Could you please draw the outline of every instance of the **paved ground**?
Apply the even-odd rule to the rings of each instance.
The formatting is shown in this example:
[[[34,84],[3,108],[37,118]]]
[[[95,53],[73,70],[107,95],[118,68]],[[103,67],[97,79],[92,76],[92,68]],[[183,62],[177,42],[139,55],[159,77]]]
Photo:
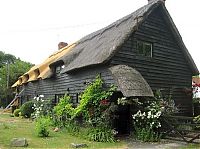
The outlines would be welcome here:
[[[157,143],[147,143],[136,141],[129,141],[127,149],[179,149],[188,145],[187,143],[178,141],[162,140],[161,142]]]
[[[127,145],[119,149],[200,149],[200,138],[195,140],[195,143],[187,144],[189,143],[184,142],[181,138],[174,138],[174,137],[170,139],[170,137],[167,139],[161,139],[161,141],[159,142],[144,142],[133,139],[127,136],[128,137],[119,138],[119,140],[123,139],[126,143],[127,141]]]

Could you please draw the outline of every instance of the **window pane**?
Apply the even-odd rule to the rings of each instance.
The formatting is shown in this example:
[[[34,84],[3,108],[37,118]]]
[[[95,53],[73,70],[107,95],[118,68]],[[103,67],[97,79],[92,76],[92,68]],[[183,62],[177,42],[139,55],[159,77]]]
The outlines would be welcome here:
[[[145,56],[150,57],[152,57],[152,49],[151,51],[152,47],[150,44],[145,44],[145,50],[144,48],[145,54]]]
[[[138,55],[140,55],[148,57],[152,57],[152,44],[147,42],[139,41],[137,41],[137,47],[136,51]]]
[[[141,55],[143,55],[143,43],[141,42],[137,42],[137,53]]]

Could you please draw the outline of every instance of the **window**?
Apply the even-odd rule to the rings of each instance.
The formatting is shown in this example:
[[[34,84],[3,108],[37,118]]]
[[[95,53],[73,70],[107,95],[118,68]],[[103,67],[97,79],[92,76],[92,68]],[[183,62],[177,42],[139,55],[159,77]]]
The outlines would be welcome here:
[[[60,73],[60,71],[66,66],[64,65],[60,65],[56,67],[56,74]]]
[[[54,100],[53,101],[53,105],[57,105],[59,103],[60,99],[60,98],[64,97],[65,94],[56,94]]]
[[[136,50],[138,55],[144,56],[147,57],[152,57],[153,53],[151,52],[153,51],[152,48],[153,48],[152,43],[141,41],[137,41],[137,45]]]

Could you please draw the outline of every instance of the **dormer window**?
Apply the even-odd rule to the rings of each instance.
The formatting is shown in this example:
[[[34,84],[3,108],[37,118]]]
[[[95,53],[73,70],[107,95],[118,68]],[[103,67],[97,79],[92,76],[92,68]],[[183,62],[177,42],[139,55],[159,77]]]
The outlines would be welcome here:
[[[153,44],[149,42],[143,41],[137,41],[136,51],[138,55],[144,56],[147,57],[152,57],[153,55]]]
[[[64,65],[58,65],[56,68],[56,74],[60,73],[60,71],[66,66]]]

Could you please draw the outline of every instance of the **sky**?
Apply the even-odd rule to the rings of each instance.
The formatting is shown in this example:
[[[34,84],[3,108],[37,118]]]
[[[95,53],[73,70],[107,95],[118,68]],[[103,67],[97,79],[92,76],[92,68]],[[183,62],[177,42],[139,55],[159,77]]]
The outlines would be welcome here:
[[[51,54],[58,49],[58,43],[62,41],[70,44],[78,40],[86,35],[104,27],[117,20],[133,12],[149,2],[146,0],[0,0],[0,50],[14,55],[22,60],[36,64],[43,62]],[[200,0],[166,0],[165,4],[182,37],[185,44],[193,58],[199,70],[200,70],[200,46],[198,45],[200,32],[200,21],[199,17],[200,13]]]

